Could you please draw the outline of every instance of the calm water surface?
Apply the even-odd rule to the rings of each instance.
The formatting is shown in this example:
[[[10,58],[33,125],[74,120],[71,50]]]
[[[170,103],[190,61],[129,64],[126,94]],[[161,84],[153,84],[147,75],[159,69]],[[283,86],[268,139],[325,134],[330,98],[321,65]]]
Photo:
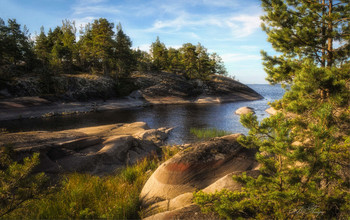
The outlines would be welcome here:
[[[265,98],[261,100],[219,104],[197,105],[193,104],[183,105],[165,105],[153,106],[142,108],[135,108],[126,110],[122,110],[98,112],[93,112],[85,114],[63,116],[47,118],[16,120],[2,123],[1,128],[6,128],[11,132],[18,131],[41,130],[59,130],[117,123],[127,123],[139,121],[145,121],[151,128],[168,127],[175,127],[168,140],[168,144],[174,144],[185,143],[195,141],[195,137],[189,133],[191,127],[202,128],[215,128],[225,130],[234,133],[247,133],[247,129],[242,126],[239,121],[239,116],[234,113],[236,109],[245,106],[253,107],[259,120],[269,115],[264,111],[269,107],[267,103],[281,98],[285,91],[278,85],[275,86],[267,85],[254,84],[248,85]]]

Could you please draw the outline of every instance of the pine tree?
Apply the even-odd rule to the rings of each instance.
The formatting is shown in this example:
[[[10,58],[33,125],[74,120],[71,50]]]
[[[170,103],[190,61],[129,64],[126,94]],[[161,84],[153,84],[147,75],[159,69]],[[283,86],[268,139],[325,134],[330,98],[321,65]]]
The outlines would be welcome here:
[[[11,64],[15,66],[19,64],[27,68],[33,66],[33,43],[31,42],[29,32],[25,25],[23,29],[21,29],[21,25],[17,23],[16,19],[8,19],[7,27],[1,18],[0,23],[0,36],[1,44],[0,42],[1,50],[1,62],[4,64]]]
[[[5,52],[7,36],[8,31],[7,30],[7,26],[5,24],[4,20],[0,18],[0,65],[6,64],[5,63]]]
[[[168,50],[168,57],[169,63],[168,70],[172,72],[179,72],[183,70],[183,66],[181,65],[181,61],[180,54],[179,50],[170,47]]]
[[[230,192],[226,191],[210,195],[201,192],[197,194],[196,200],[200,205],[229,218],[239,217],[273,219],[327,219],[334,218],[338,219],[347,218],[350,213],[350,174],[349,170],[350,160],[350,119],[349,104],[350,97],[349,30],[350,6],[348,1],[325,1],[263,0],[262,6],[266,13],[263,17],[263,28],[268,35],[268,40],[281,55],[272,57],[263,52],[265,69],[268,74],[268,80],[273,83],[290,83],[290,87],[282,99],[272,104],[276,108],[282,112],[259,123],[256,116],[250,114],[241,117],[241,121],[243,125],[250,129],[248,136],[241,136],[240,141],[243,146],[257,150],[256,159],[261,164],[259,178],[254,178],[247,175],[235,176],[234,179],[242,184],[243,188],[241,192]],[[339,47],[335,47],[334,40],[340,41]]]
[[[90,72],[91,72],[91,67],[92,69],[94,59],[93,58],[92,47],[93,49],[92,31],[91,33],[92,26],[89,22],[84,28],[82,27],[80,31],[80,37],[76,47],[77,47],[77,60],[79,67],[85,71]]]
[[[158,36],[156,40],[156,41],[151,44],[151,52],[153,65],[154,69],[159,70],[164,70],[168,68],[168,52],[166,47],[164,43],[160,42],[160,40]]]
[[[227,75],[227,71],[224,64],[222,59],[218,54],[214,53],[210,54],[210,61],[209,59],[211,71],[212,74]]]
[[[281,53],[281,56],[270,57],[265,51],[263,54],[265,69],[268,75],[268,79],[271,83],[286,82],[291,82],[296,73],[300,68],[300,63],[306,59],[311,59],[313,63],[322,67],[338,65],[347,60],[350,54],[350,35],[349,37],[350,28],[349,21],[350,7],[347,0],[315,0],[311,1],[305,0],[301,1],[293,0],[289,1],[277,0],[262,0],[262,5],[267,14],[261,17],[264,22],[262,26],[264,31],[268,34],[268,40],[276,51]],[[335,48],[335,41],[339,41],[339,46]]]
[[[184,68],[185,74],[186,77],[190,79],[201,78],[199,77],[198,68],[198,54],[196,51],[196,46],[190,43],[186,43],[180,48],[181,58],[181,62]]]
[[[106,18],[101,18],[96,20],[92,23],[91,33],[92,41],[92,53],[94,66],[102,69],[104,74],[107,75],[109,74],[113,57],[113,48],[115,48],[115,42],[113,39],[114,33],[113,29],[115,24],[109,22]]]
[[[139,71],[150,71],[152,66],[151,55],[145,51],[143,51],[138,48],[139,49],[133,50],[133,55],[136,60],[136,69]]]
[[[45,33],[43,25],[40,30],[40,34],[36,37],[35,46],[34,48],[35,50],[36,55],[41,62],[45,65],[48,65],[50,58],[50,54],[51,50],[49,47],[48,43],[48,39]]]
[[[201,78],[205,78],[210,75],[212,74],[211,62],[210,61],[209,54],[207,53],[207,49],[199,43],[198,43],[196,47],[196,52],[198,55],[198,61],[197,59],[198,65],[197,63],[198,74],[199,74]]]
[[[62,38],[63,50],[62,57],[63,61],[63,65],[65,72],[69,72],[73,70],[73,59],[76,58],[76,31],[75,22],[73,21],[66,20],[62,21],[62,26],[61,28],[63,33]]]
[[[134,69],[136,65],[136,61],[131,48],[132,44],[131,40],[130,39],[124,32],[120,23],[117,26],[116,42],[115,47],[115,59],[117,71],[117,75],[122,76],[128,76],[133,69]]]
[[[54,31],[48,33],[48,40],[49,48],[51,49],[50,54],[50,64],[52,68],[55,72],[59,71],[59,72],[63,69],[61,69],[64,56],[66,53],[62,40],[63,38],[63,34],[62,30],[58,25],[54,30]]]

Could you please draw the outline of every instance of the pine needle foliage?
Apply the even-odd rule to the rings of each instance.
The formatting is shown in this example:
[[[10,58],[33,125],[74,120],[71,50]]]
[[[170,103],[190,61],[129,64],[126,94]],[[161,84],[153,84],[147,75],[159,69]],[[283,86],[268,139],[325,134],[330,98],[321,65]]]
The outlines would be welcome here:
[[[33,174],[33,170],[39,163],[39,153],[34,153],[32,157],[28,157],[24,158],[22,163],[16,162],[13,159],[13,151],[8,147],[0,149],[0,218],[8,214],[17,209],[23,207],[24,203],[30,200],[41,198],[45,193],[48,190],[44,187],[47,179],[43,173]]]
[[[260,165],[260,176],[254,178],[246,174],[234,176],[234,180],[242,184],[241,191],[232,192],[227,190],[212,194],[206,194],[202,192],[195,193],[195,202],[201,206],[204,211],[216,212],[229,219],[238,218],[281,219],[347,219],[350,215],[350,110],[349,27],[350,5],[349,1],[326,1],[262,0],[262,5],[266,13],[263,17],[263,29],[267,32],[269,41],[280,55],[272,57],[263,52],[265,69],[268,75],[268,80],[272,83],[289,83],[290,87],[282,98],[271,105],[282,112],[258,122],[257,117],[251,114],[241,116],[241,123],[250,130],[248,135],[240,137],[239,141],[244,147],[257,149],[256,158]],[[336,39],[342,45],[336,48],[333,44]]]

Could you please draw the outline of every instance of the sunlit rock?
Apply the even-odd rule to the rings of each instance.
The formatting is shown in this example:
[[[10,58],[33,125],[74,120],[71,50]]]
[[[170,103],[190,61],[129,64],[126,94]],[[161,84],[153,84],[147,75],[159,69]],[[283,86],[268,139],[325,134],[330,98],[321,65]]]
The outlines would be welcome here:
[[[253,108],[249,107],[242,107],[238,109],[235,111],[235,114],[241,115],[244,114],[252,113],[255,114],[255,112]]]

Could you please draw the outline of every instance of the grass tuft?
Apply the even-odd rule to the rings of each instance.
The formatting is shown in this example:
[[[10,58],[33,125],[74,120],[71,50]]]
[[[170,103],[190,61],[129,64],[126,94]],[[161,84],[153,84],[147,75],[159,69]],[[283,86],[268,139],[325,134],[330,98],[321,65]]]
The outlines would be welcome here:
[[[194,135],[199,139],[208,139],[216,137],[220,137],[231,134],[232,133],[222,130],[221,130],[214,128],[190,128],[190,133]]]

